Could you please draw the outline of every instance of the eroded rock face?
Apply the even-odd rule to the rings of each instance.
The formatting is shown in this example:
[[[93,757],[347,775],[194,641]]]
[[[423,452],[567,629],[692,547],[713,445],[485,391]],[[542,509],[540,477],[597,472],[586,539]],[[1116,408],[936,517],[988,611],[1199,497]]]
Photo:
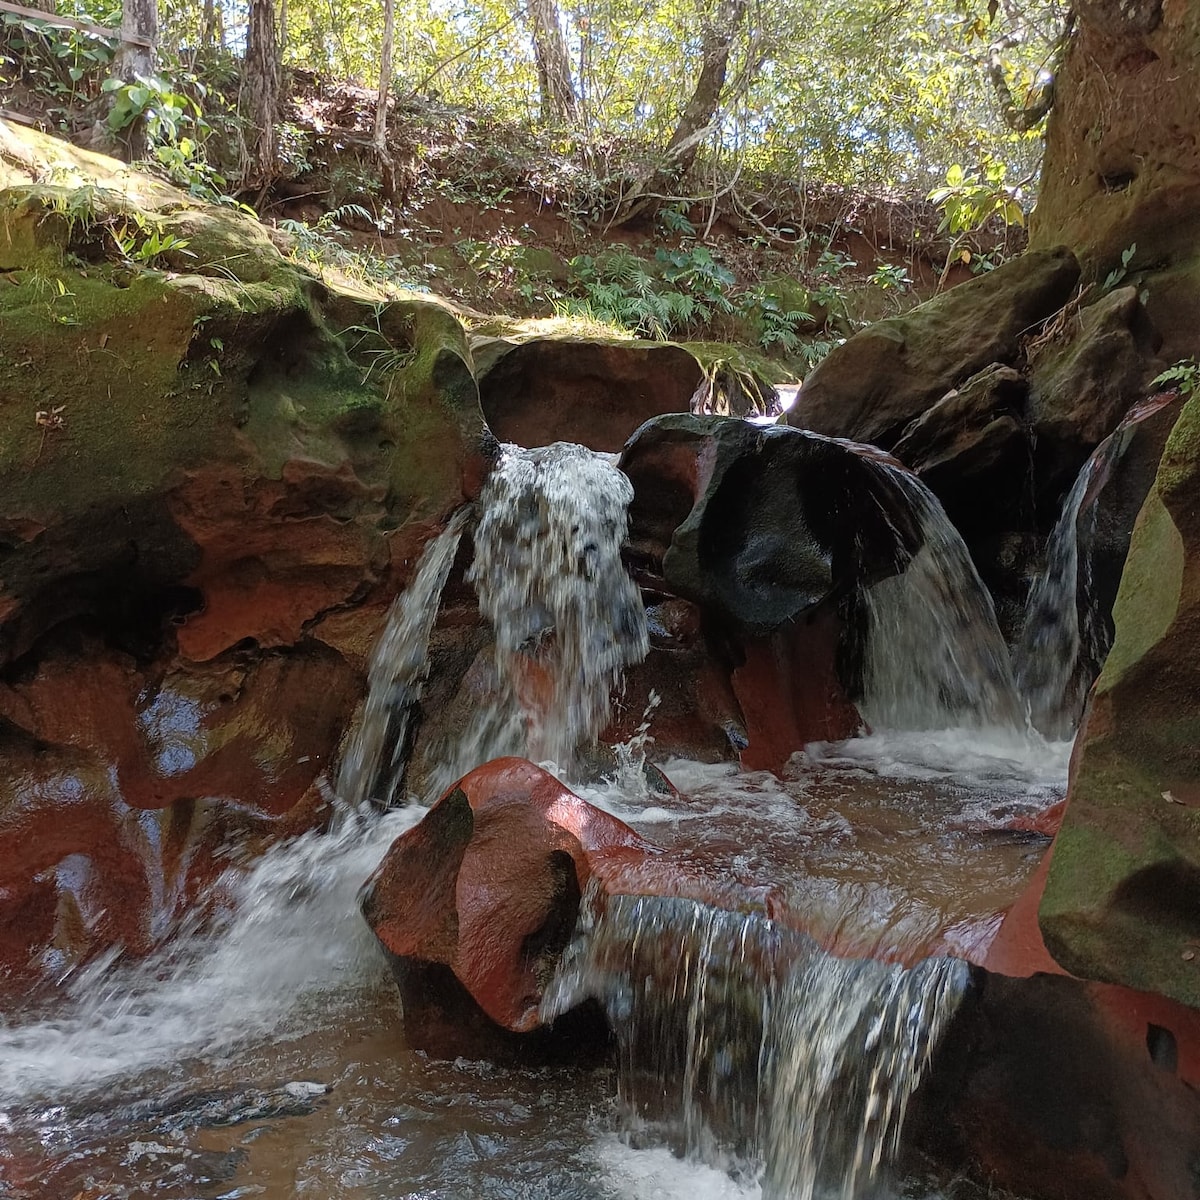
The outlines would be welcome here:
[[[1067,302],[1079,278],[1079,266],[1068,249],[1028,252],[987,275],[960,285],[900,316],[875,323],[832,351],[807,378],[787,419],[789,425],[890,448],[908,425],[944,396],[992,363],[1013,364],[1020,354],[1021,340]]]
[[[1190,1195],[1200,1145],[1200,1012],[1163,996],[1070,976],[1048,953],[1038,925],[1038,907],[1055,852],[1052,848],[1000,925],[995,937],[971,957],[980,966],[975,983],[937,1052],[927,1080],[916,1101],[909,1129],[915,1141],[942,1161],[984,1176],[994,1185],[1020,1194],[1053,1197],[1057,1200],[1133,1200]]]
[[[1200,398],[1190,399],[1169,437],[1153,486],[1137,518],[1114,609],[1116,637],[1093,694],[1077,743],[1068,804],[1039,916],[1047,945],[1056,960],[1075,974],[1155,992],[1200,1008],[1200,953],[1194,943],[1200,936],[1200,832],[1194,812],[1200,804],[1200,770],[1196,757],[1196,702],[1200,685],[1195,648],[1200,629],[1196,558],[1200,544]]]
[[[1077,23],[1056,73],[1055,103],[1049,119],[1043,183],[1030,227],[1034,247],[1065,243],[1073,247],[1084,269],[1084,281],[1100,285],[1113,271],[1141,290],[1150,319],[1163,338],[1163,358],[1170,363],[1200,350],[1200,260],[1194,230],[1200,215],[1200,145],[1180,132],[1200,126],[1200,94],[1192,82],[1200,51],[1200,25],[1195,7],[1180,0],[1087,0],[1076,7]]]
[[[645,421],[662,413],[689,412],[692,398],[704,376],[695,356],[678,346],[628,341],[597,342],[574,339],[536,339],[518,344],[495,342],[477,352],[482,410],[492,431],[502,441],[533,448],[559,441],[574,442],[595,450],[617,454],[631,434]]]
[[[361,691],[363,659],[390,598],[409,576],[425,539],[478,487],[489,448],[463,331],[449,313],[429,303],[393,303],[337,290],[283,257],[257,222],[202,205],[115,162],[6,125],[0,132],[0,262],[8,282],[0,298],[0,736],[7,753],[0,777],[0,974],[19,980],[57,972],[111,944],[146,950],[219,868],[218,848],[228,839],[251,853],[281,829],[302,827],[320,817],[320,780]],[[144,223],[189,244],[140,266],[111,255],[112,228],[133,206]]]
[[[584,887],[594,878],[600,884],[659,851],[630,828],[577,797],[546,772],[522,759],[502,758],[474,770],[451,789],[417,826],[397,839],[364,889],[360,904],[369,926],[396,963],[409,1035],[423,1045],[432,1031],[422,1027],[445,1011],[461,1012],[464,991],[475,1009],[503,1030],[527,1035],[540,1027],[540,997],[572,935]]]

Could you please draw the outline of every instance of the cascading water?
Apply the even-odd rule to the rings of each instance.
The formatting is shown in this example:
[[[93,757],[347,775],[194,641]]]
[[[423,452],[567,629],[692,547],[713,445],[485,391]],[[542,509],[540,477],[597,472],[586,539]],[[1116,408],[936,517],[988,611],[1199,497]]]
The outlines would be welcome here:
[[[398,801],[409,749],[409,728],[413,711],[419,700],[428,668],[428,647],[439,604],[460,541],[467,514],[465,508],[454,515],[444,531],[427,544],[410,585],[395,598],[388,612],[385,628],[373,650],[368,669],[368,692],[359,726],[344,757],[337,778],[336,793],[352,807],[368,801],[390,808]]]
[[[1107,482],[1115,464],[1123,458],[1140,424],[1164,407],[1163,397],[1155,396],[1131,409],[1116,430],[1099,444],[1078,473],[1047,543],[1045,567],[1028,594],[1021,636],[1015,652],[1017,678],[1034,726],[1048,736],[1070,738],[1079,722],[1089,689],[1100,671],[1111,646],[1114,630],[1108,609],[1113,598],[1098,587],[1091,555],[1102,551],[1101,506],[1092,502]],[[1137,505],[1145,496],[1145,487],[1137,496]]]
[[[477,590],[481,611],[493,626],[498,697],[491,711],[480,714],[451,757],[450,774],[459,773],[501,753],[518,752],[568,768],[578,747],[595,738],[609,719],[612,693],[624,668],[645,658],[648,648],[646,618],[639,591],[623,565],[619,551],[626,535],[632,485],[608,458],[567,442],[531,450],[506,445],[481,495],[481,518],[475,534],[475,558],[468,577]]]
[[[1081,507],[1104,460],[1107,441],[1085,463],[1066,498],[1063,509],[1047,543],[1045,568],[1029,591],[1021,635],[1015,653],[1017,680],[1029,708],[1031,724],[1048,736],[1069,737],[1077,723],[1093,674],[1082,668],[1084,659],[1101,661],[1108,648],[1103,626],[1089,610],[1082,629],[1079,617],[1079,596],[1090,592],[1090,563],[1079,556],[1079,523]],[[1087,654],[1082,653],[1085,635],[1089,644]]]
[[[550,1017],[591,996],[601,1001],[617,1034],[621,1057],[620,1084],[626,1107],[666,1127],[690,1151],[720,1162],[730,1157],[761,1177],[763,1200],[854,1199],[865,1194],[896,1149],[909,1098],[966,986],[967,967],[953,959],[926,959],[911,969],[872,960],[841,959],[824,953],[814,942],[757,914],[731,913],[681,899],[616,896],[598,913],[592,895],[586,899],[581,931],[546,996],[544,1011]]]
[[[1012,726],[1020,723],[1022,711],[1008,653],[996,619],[990,595],[980,579],[965,544],[933,494],[914,474],[880,460],[871,464],[874,469],[888,474],[890,483],[902,493],[922,532],[922,545],[902,572],[862,590],[868,621],[864,669],[863,715],[874,727],[892,729],[943,729],[954,726]]]
[[[424,684],[430,630],[465,524],[461,514],[428,547],[371,660],[369,698],[336,783],[342,814],[332,829],[281,842],[251,866],[233,867],[216,889],[217,916],[189,919],[161,951],[142,963],[97,962],[65,982],[53,1010],[0,1017],[0,1192],[27,1200],[89,1192],[93,1179],[129,1178],[131,1194],[178,1196],[221,1194],[524,1196],[604,1200],[738,1195],[746,1200],[860,1200],[893,1153],[909,1099],[966,983],[963,964],[933,957],[912,968],[828,956],[810,940],[768,920],[676,900],[618,897],[588,916],[547,1002],[565,1008],[591,995],[604,1002],[620,1043],[620,1085],[628,1104],[667,1124],[688,1147],[743,1174],[740,1182],[663,1154],[616,1143],[607,1117],[604,1075],[527,1075],[469,1063],[433,1064],[404,1049],[384,970],[352,899],[393,838],[420,818],[420,808],[378,812],[400,798],[411,714]],[[497,704],[467,733],[444,769],[447,783],[503,748],[565,762],[603,727],[622,668],[646,654],[647,636],[640,596],[619,562],[631,485],[607,460],[561,444],[535,452],[507,448],[483,495],[472,578],[496,635]],[[918,484],[907,484],[922,522],[926,545],[905,576],[872,588],[871,719],[904,726],[950,714],[1003,711],[991,659],[991,607],[973,598],[979,581]],[[838,840],[853,836],[846,818],[796,831],[803,786],[764,807],[754,844],[810,835],[829,847],[845,875]],[[721,804],[744,813],[747,798],[696,801],[695,843],[745,836],[721,826]],[[659,797],[638,807],[647,823],[674,819]],[[332,1102],[288,1112],[289,1097],[326,1094]],[[789,848],[779,861],[811,874],[811,857]],[[857,864],[859,874],[881,879],[896,865]],[[978,698],[963,678],[978,669],[989,677]],[[905,679],[934,649],[940,663]],[[653,1165],[654,1183],[623,1183]],[[219,1145],[223,1175],[205,1175]],[[950,611],[919,625],[935,601]],[[106,1095],[120,1079],[121,1101]]]

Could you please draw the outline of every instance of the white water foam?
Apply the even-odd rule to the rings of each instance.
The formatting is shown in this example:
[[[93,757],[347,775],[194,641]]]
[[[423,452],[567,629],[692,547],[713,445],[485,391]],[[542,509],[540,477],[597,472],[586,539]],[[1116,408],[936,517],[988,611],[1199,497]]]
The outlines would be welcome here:
[[[248,869],[230,869],[216,887],[228,900],[223,914],[207,922],[195,919],[182,925],[163,950],[133,964],[112,955],[77,972],[64,986],[64,1001],[51,1015],[29,1020],[0,1015],[0,1104],[62,1098],[109,1086],[113,1080],[177,1063],[190,1056],[219,1059],[246,1043],[288,1038],[328,1023],[333,1012],[364,986],[384,977],[383,961],[356,905],[356,893],[395,837],[418,822],[425,810],[412,808],[381,816],[375,811],[346,813],[334,832],[312,832],[275,846]]]
[[[1059,798],[1066,784],[1072,742],[1048,740],[1035,731],[1010,727],[960,728],[921,731],[884,731],[843,741],[812,743],[790,761],[789,776],[802,780],[807,774],[855,769],[881,779],[944,782],[966,790],[977,789],[1022,795],[1035,803],[1044,803],[1047,797]]]

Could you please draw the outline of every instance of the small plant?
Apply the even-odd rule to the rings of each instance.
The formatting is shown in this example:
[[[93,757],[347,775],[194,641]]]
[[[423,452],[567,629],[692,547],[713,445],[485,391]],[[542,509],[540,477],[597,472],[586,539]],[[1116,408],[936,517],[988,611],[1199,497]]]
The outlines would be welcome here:
[[[813,321],[812,314],[799,309],[787,310],[775,296],[767,294],[760,285],[742,292],[736,301],[738,314],[748,321],[757,323],[759,327],[759,345],[764,349],[780,348],[785,354],[792,355],[799,353],[803,344],[799,331],[800,327]]]
[[[114,132],[122,132],[140,119],[145,119],[148,140],[153,144],[178,142],[184,123],[190,119],[199,119],[204,116],[199,104],[175,90],[158,76],[147,77],[139,74],[131,82],[109,77],[102,86],[102,91],[115,94],[107,120],[108,127]]]
[[[696,235],[696,229],[681,207],[668,207],[659,211],[657,219],[660,226],[664,233],[676,235],[690,239]]]
[[[1102,291],[1107,292],[1119,285],[1125,278],[1137,250],[1137,244],[1133,243],[1122,252],[1120,265],[1109,272],[1102,284]]]
[[[1006,185],[1007,167],[1005,163],[987,157],[982,164],[982,173],[966,172],[960,164],[952,165],[947,172],[945,185],[929,192],[928,199],[942,209],[941,230],[956,235],[969,233],[982,228],[995,216],[1006,225],[1024,226],[1025,215],[1018,198],[1019,188]]]
[[[125,222],[111,227],[112,237],[122,255],[131,261],[146,265],[152,265],[162,256],[170,252],[179,253],[194,257],[193,253],[187,249],[188,240],[163,231],[160,226],[142,214],[134,213]]]
[[[880,263],[876,268],[871,278],[871,282],[881,290],[888,291],[906,292],[912,285],[913,281],[909,275],[906,267],[887,263]]]
[[[1178,361],[1155,377],[1151,384],[1167,390],[1177,391],[1182,397],[1190,397],[1200,391],[1200,362],[1193,356]]]
[[[389,307],[389,301],[378,301],[372,307],[372,322],[355,324],[342,331],[340,336],[351,334],[358,335],[348,349],[351,354],[360,353],[367,359],[367,366],[361,381],[364,386],[377,370],[388,375],[403,370],[415,360],[415,351],[411,345],[396,346],[384,330],[383,320]]]

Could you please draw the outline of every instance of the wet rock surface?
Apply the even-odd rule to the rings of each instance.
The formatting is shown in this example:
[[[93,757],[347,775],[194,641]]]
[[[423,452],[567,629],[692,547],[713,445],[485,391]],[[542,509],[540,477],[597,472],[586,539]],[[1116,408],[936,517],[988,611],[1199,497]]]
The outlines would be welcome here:
[[[320,818],[318,787],[362,686],[363,657],[381,622],[385,600],[406,580],[421,544],[479,482],[488,445],[463,331],[451,314],[428,302],[394,302],[337,289],[282,257],[258,223],[228,209],[208,208],[109,159],[7,125],[0,133],[0,262],[8,282],[0,299],[0,559],[0,740],[7,749],[0,779],[0,974],[17,981],[58,973],[113,944],[147,950],[219,870],[225,840],[252,848]],[[107,257],[108,229],[134,211],[146,227],[187,240],[189,253],[136,264]],[[65,282],[53,301],[36,282],[49,274]],[[73,221],[60,214],[83,203]]]
[[[1198,620],[1195,563],[1200,527],[1195,499],[1200,482],[1200,400],[1191,398],[1171,431],[1153,486],[1137,518],[1114,609],[1116,637],[1097,684],[1076,745],[1075,772],[1040,915],[1048,947],[1059,963],[1076,974],[1160,993],[1188,1005],[1200,1005],[1196,913],[1200,904],[1200,851],[1194,809],[1200,802],[1200,779],[1195,758],[1194,708],[1200,684],[1194,651]]]
[[[524,1035],[540,1027],[540,996],[573,932],[584,887],[596,876],[602,881],[619,861],[637,862],[658,851],[626,825],[579,799],[548,773],[523,760],[509,758],[477,768],[451,789],[416,827],[395,841],[360,898],[364,917],[385,949],[396,959],[410,1037],[430,1041],[417,1017],[446,1010],[464,1015],[473,1006],[501,1028]]]
[[[763,427],[721,418],[670,416],[647,423],[629,442],[619,464],[634,483],[630,539],[635,562],[643,555],[673,593],[692,600],[732,629],[766,635],[859,583],[898,572],[920,545],[920,535],[907,504],[892,483],[891,472],[903,470],[897,462],[873,450],[782,427]]]
[[[1189,1195],[1200,1150],[1200,1012],[1155,993],[1069,976],[1048,952],[1038,924],[1038,908],[1056,852],[1052,849],[1006,914],[994,938],[974,959],[979,966],[973,987],[940,1046],[913,1116],[912,1137],[943,1162],[959,1165],[1017,1193],[1073,1200],[1096,1196],[1118,1200]]]

